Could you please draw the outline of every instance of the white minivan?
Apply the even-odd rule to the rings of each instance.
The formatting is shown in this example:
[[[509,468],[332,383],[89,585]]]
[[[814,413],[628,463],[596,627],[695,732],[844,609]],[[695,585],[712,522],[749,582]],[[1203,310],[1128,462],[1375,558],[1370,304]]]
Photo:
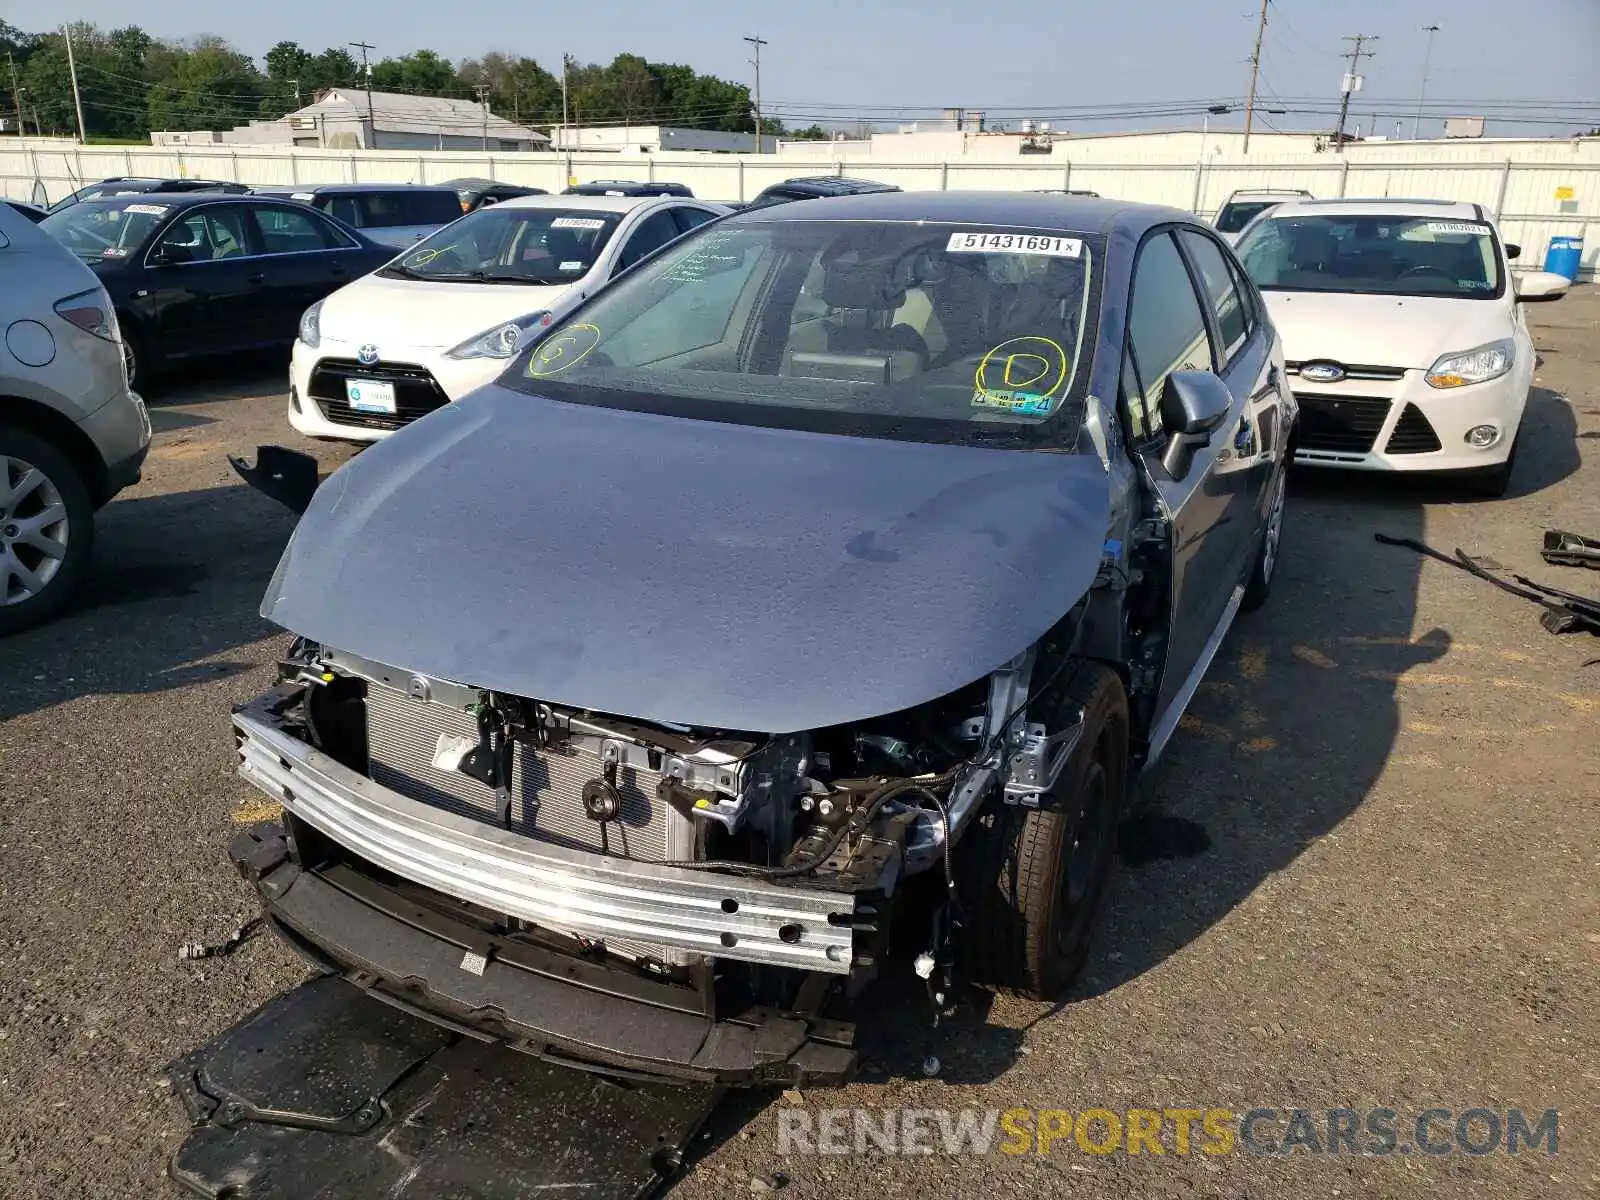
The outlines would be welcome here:
[[[1235,251],[1260,292],[1284,341],[1290,385],[1300,405],[1300,429],[1295,461],[1305,465],[1379,471],[1456,472],[1480,495],[1499,496],[1506,491],[1513,470],[1519,430],[1534,374],[1534,348],[1519,301],[1551,300],[1565,293],[1566,279],[1538,271],[1513,280],[1509,265],[1521,248],[1503,243],[1493,220],[1479,204],[1436,201],[1305,200],[1280,204],[1254,220],[1241,234]]]
[[[306,435],[372,442],[493,380],[513,357],[527,332],[564,314],[619,272],[683,234],[730,211],[722,205],[692,199],[537,195],[511,199],[466,215],[375,272],[343,287],[305,311],[292,355],[289,421]]]

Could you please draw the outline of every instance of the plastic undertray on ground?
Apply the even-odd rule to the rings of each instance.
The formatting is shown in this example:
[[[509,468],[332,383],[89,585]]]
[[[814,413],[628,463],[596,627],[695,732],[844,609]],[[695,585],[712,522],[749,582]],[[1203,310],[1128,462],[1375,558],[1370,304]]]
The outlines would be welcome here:
[[[316,979],[273,1000],[168,1069],[194,1127],[170,1162],[171,1178],[194,1195],[235,1200],[329,1200],[382,1195],[397,1200],[487,1200],[545,1194],[624,1200],[647,1195],[679,1168],[685,1147],[722,1095],[718,1087],[624,1080],[556,1065],[498,1044],[473,1040],[374,999],[340,979]]]

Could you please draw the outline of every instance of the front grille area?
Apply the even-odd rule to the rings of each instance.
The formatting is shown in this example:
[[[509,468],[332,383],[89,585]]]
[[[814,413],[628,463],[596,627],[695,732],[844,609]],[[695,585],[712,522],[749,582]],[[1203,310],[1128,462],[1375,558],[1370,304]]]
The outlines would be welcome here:
[[[496,823],[494,789],[459,771],[440,771],[432,762],[441,733],[478,740],[478,721],[472,714],[412,699],[403,693],[370,683],[367,688],[367,768],[374,781],[415,800],[479,821]],[[600,760],[586,751],[567,749],[537,750],[518,744],[514,760],[516,785],[511,789],[511,830],[532,840],[600,852],[600,824],[583,815],[583,785],[601,774]],[[623,767],[617,773],[617,789],[622,795],[622,816],[606,825],[606,852],[640,862],[668,862],[669,822],[687,820],[655,797],[659,772]],[[606,949],[624,958],[683,964],[692,956],[650,943],[607,937]]]
[[[450,400],[426,368],[412,364],[382,363],[366,366],[352,359],[322,359],[314,366],[307,392],[326,419],[340,424],[384,430],[397,429],[448,404]],[[394,383],[397,410],[395,414],[361,412],[350,407],[346,393],[346,381],[350,378]]]
[[[1370,452],[1389,413],[1391,402],[1385,398],[1361,397],[1303,392],[1297,388],[1294,393],[1300,407],[1299,449],[1349,454],[1364,454]]]
[[[1419,454],[1439,451],[1442,447],[1435,431],[1423,413],[1414,405],[1407,402],[1385,447],[1388,454]]]
[[[1346,364],[1332,364],[1341,366],[1347,379],[1369,381],[1396,381],[1404,379],[1406,369],[1374,365]],[[1302,368],[1313,363],[1332,363],[1330,359],[1310,359],[1301,361],[1286,361],[1285,366],[1286,372],[1291,376],[1300,376]]]

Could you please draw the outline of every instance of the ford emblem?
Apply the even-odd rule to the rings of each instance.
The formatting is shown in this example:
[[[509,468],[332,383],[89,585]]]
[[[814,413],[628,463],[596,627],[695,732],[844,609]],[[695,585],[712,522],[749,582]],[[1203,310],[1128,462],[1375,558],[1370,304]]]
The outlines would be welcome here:
[[[379,359],[378,348],[373,344],[365,344],[360,346],[357,352],[358,361],[364,365],[372,365],[377,363]]]
[[[1304,366],[1301,370],[1301,378],[1317,383],[1333,383],[1338,382],[1346,378],[1346,372],[1344,368],[1335,363],[1317,363]]]

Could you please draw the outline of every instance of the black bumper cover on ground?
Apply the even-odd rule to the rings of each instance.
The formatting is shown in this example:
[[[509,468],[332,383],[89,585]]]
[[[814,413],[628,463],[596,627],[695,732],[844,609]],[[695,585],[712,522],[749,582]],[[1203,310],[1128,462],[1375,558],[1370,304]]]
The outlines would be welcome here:
[[[471,925],[451,923],[436,912],[401,920],[379,886],[363,891],[337,883],[292,861],[282,827],[268,825],[238,835],[229,852],[242,873],[256,883],[272,926],[300,953],[388,1003],[471,1036],[506,1043],[524,1053],[568,1065],[650,1079],[742,1086],[813,1086],[842,1084],[855,1072],[854,1026],[821,1018],[759,1009],[728,1020],[623,993],[623,973],[599,969],[590,961],[555,960],[563,975],[587,981],[587,986],[557,977],[555,969],[515,961],[510,947],[501,956]],[[488,959],[481,975],[462,968],[467,949]]]
[[[639,1084],[557,1067],[524,1054],[467,1038],[373,1000],[337,979],[325,976],[277,998],[170,1068],[170,1077],[195,1127],[171,1160],[170,1175],[196,1196],[260,1200],[345,1200],[362,1195],[421,1200],[448,1196],[492,1200],[548,1194],[623,1200],[646,1195],[681,1165],[683,1149],[722,1095],[715,1085]]]

